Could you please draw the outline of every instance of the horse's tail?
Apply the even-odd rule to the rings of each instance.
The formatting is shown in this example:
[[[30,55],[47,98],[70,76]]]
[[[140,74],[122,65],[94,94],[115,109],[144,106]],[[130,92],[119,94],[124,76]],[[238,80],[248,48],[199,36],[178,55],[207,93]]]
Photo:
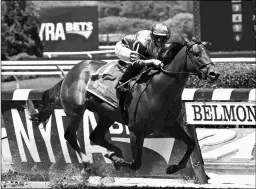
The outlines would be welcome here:
[[[61,81],[51,88],[43,92],[40,106],[38,109],[38,111],[37,113],[31,100],[27,101],[27,109],[30,115],[30,120],[37,126],[42,123],[45,126],[54,110],[54,109],[57,105],[61,105],[60,98],[60,90],[63,80],[61,80]]]

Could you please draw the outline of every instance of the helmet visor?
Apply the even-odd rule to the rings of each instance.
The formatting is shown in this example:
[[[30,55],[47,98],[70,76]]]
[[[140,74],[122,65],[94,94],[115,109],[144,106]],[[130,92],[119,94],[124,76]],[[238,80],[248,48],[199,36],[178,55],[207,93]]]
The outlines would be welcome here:
[[[165,36],[153,35],[154,41],[162,43],[166,43],[168,41],[169,37],[167,36]]]

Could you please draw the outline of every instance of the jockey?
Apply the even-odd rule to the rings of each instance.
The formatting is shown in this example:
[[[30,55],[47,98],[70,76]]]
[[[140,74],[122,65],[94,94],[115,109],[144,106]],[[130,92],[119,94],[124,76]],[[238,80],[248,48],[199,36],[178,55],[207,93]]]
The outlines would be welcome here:
[[[120,79],[117,86],[118,87],[131,78],[139,74],[143,67],[150,64],[159,67],[163,63],[159,60],[157,60],[160,51],[166,47],[166,44],[170,38],[171,33],[168,27],[163,23],[158,23],[153,26],[151,30],[143,30],[139,31],[135,34],[131,34],[126,36],[118,42],[115,47],[115,53],[118,58],[123,61],[130,65],[128,67]],[[125,93],[128,89],[125,86],[127,86],[126,83],[124,87],[124,85],[120,87],[120,98],[119,103],[121,108],[123,108],[124,99]],[[145,61],[145,59],[148,60],[150,59],[150,61]]]

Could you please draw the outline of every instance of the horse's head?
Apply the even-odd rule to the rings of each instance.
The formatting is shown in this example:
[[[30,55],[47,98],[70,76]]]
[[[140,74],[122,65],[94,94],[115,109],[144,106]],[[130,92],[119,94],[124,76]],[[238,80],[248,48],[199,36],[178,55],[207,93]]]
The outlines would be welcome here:
[[[185,40],[186,44],[186,50],[187,60],[186,69],[189,73],[190,72],[198,73],[198,77],[201,79],[205,79],[209,78],[212,82],[213,81],[217,80],[220,74],[219,74],[211,60],[209,52],[207,50],[201,42],[194,38],[190,41],[189,42],[186,38]]]
[[[167,48],[162,51],[159,57],[159,58],[163,63],[165,65],[169,65],[169,66],[172,71],[167,71],[162,68],[162,72],[166,73],[167,75],[184,74],[194,74],[198,75],[200,79],[205,79],[209,78],[212,81],[217,80],[220,74],[219,74],[211,60],[210,57],[209,53],[201,42],[194,38],[190,41],[189,42],[186,38],[185,41],[180,41],[172,42]],[[177,69],[173,69],[174,63],[177,62],[176,67],[176,68]],[[182,73],[180,69],[177,68],[178,67],[182,66]],[[184,59],[184,64],[183,64],[179,61],[183,61]],[[173,71],[175,70],[179,70],[179,71]]]

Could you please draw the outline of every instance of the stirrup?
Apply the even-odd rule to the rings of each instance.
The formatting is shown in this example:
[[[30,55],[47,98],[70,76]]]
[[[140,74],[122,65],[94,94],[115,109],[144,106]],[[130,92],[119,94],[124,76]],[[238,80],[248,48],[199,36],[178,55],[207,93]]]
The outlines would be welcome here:
[[[121,85],[124,83],[119,81],[117,85],[117,89],[121,92],[127,92],[129,90],[129,86],[126,86],[129,84],[127,83],[120,87],[120,85]]]
[[[122,118],[125,125],[127,125],[129,122],[129,116],[127,111],[125,109],[122,115]]]
[[[120,86],[124,83],[120,81],[119,80],[116,86],[118,88],[122,88]]]

